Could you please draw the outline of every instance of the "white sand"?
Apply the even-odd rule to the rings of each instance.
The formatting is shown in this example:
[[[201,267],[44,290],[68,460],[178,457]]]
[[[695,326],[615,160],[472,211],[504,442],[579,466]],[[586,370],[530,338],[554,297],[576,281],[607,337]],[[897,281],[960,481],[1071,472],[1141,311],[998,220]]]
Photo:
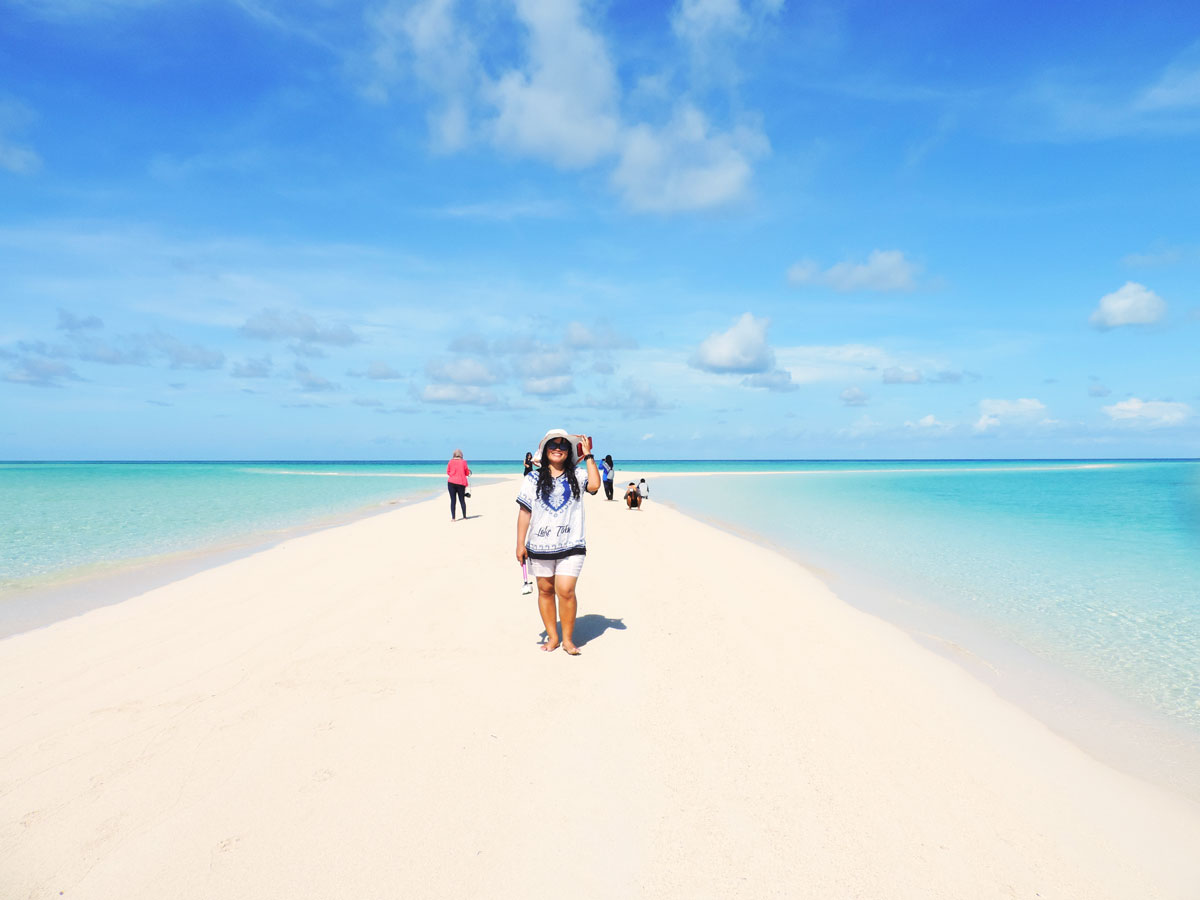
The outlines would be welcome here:
[[[115,605],[0,642],[0,898],[536,898],[545,897],[1200,898],[1200,807],[1103,766],[898,630],[844,605],[803,568],[773,553],[651,503],[641,514],[595,498],[588,501],[589,557],[580,584],[582,657],[541,653],[535,598],[522,596],[515,561],[515,481],[473,489],[472,520],[450,524],[443,498],[297,539]]]

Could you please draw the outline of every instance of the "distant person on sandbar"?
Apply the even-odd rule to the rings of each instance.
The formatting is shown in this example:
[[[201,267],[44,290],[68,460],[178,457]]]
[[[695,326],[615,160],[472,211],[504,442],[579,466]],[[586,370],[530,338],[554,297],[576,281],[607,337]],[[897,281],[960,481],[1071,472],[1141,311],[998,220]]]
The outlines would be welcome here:
[[[614,480],[615,466],[611,454],[607,454],[603,459],[599,465],[600,472],[607,501],[612,501],[614,494]]]
[[[463,519],[467,518],[466,501],[466,493],[469,480],[470,470],[465,460],[461,449],[455,449],[447,467],[448,485],[452,522],[456,517],[456,501],[461,506]]]
[[[586,464],[584,490],[594,495],[600,488],[599,472],[591,451],[592,438],[580,435],[570,435],[559,428],[546,433],[538,447],[539,469],[525,476],[517,497],[518,506],[516,557],[521,564],[527,562],[537,583],[539,611],[547,634],[542,650],[553,651],[559,646],[558,618],[562,626],[561,643],[567,653],[574,656],[580,653],[573,639],[577,608],[576,585],[586,555],[585,522],[579,470]]]
[[[524,467],[523,475],[529,475],[535,466],[535,465],[531,451],[525,454]]]
[[[630,482],[624,496],[628,509],[640,509],[641,503],[641,497],[638,491],[638,487],[634,482]]]

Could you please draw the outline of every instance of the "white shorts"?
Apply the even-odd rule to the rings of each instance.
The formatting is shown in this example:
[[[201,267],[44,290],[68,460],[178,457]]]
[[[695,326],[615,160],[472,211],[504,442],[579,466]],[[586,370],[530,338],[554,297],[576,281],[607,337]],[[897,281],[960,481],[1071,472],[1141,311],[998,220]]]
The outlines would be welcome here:
[[[528,557],[530,575],[534,577],[552,577],[557,576],[578,577],[581,572],[585,558],[585,554],[576,554],[558,559],[537,559]]]

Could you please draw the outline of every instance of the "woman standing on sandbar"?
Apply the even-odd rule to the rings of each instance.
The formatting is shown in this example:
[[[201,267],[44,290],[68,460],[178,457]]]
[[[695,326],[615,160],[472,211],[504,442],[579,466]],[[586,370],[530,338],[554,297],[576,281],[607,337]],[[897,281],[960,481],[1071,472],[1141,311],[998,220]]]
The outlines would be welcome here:
[[[562,633],[561,642],[568,655],[579,655],[580,651],[572,639],[577,612],[576,583],[582,569],[586,550],[583,503],[578,470],[581,461],[586,464],[586,491],[593,495],[600,489],[600,475],[591,451],[591,437],[569,435],[561,429],[553,429],[544,436],[538,447],[539,469],[525,476],[517,497],[518,511],[516,556],[519,563],[528,562],[537,582],[539,611],[548,636],[542,650],[553,651],[559,646],[558,620],[561,615]]]
[[[461,505],[463,518],[467,519],[466,502],[466,493],[470,472],[469,468],[466,463],[461,449],[455,449],[447,467],[448,487],[452,522],[456,517],[456,502]]]

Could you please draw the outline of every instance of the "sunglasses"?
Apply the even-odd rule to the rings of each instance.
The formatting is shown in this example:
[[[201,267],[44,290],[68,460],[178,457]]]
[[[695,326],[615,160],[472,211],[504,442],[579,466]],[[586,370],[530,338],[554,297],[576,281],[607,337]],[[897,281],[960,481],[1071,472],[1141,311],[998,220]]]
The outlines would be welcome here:
[[[570,448],[570,444],[568,441],[559,439],[551,441],[546,444],[547,449],[552,450],[559,450],[565,452],[569,452]]]

